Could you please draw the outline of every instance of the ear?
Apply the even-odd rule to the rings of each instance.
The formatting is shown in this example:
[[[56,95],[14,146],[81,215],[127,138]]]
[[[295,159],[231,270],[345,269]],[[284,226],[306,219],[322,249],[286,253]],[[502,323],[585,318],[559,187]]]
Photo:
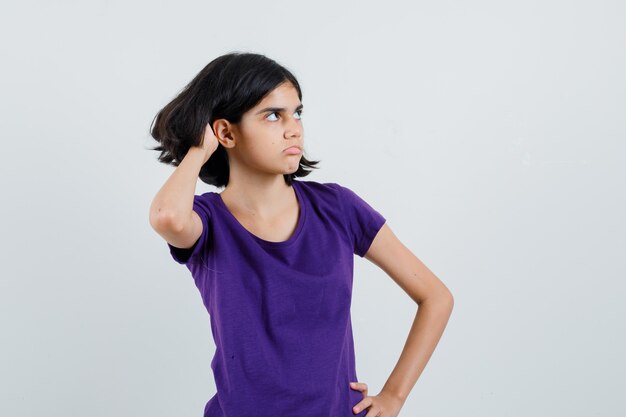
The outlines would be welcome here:
[[[236,126],[225,119],[218,119],[213,122],[213,131],[219,143],[223,146],[227,148],[231,148],[235,146],[235,140]]]

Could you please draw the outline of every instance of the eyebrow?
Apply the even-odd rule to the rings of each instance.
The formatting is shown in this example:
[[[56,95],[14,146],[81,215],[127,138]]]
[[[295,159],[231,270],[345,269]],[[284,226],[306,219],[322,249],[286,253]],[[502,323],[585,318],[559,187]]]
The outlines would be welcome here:
[[[286,108],[280,107],[267,107],[255,113],[255,114],[259,114],[267,112],[282,112],[286,111]],[[294,111],[301,110],[303,109],[303,105],[301,102],[294,110]]]

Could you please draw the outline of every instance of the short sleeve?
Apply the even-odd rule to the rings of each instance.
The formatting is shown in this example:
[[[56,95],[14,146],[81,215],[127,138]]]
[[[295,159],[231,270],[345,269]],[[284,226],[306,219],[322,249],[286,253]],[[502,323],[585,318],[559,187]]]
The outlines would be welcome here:
[[[181,264],[195,263],[199,261],[203,263],[203,255],[208,250],[211,243],[211,212],[209,207],[208,198],[208,193],[201,195],[195,195],[192,208],[199,216],[203,224],[203,230],[201,235],[191,248],[180,248],[173,246],[168,242],[166,242],[169,248],[171,255],[175,261]]]
[[[353,253],[361,257],[365,255],[378,232],[386,221],[384,216],[353,191],[347,187],[336,184],[340,192],[340,198],[348,231],[354,248]]]

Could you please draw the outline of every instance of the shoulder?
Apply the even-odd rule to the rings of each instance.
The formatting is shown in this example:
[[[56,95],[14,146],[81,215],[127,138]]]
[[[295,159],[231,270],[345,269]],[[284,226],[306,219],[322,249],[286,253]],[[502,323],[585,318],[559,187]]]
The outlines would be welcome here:
[[[362,200],[358,193],[348,186],[334,182],[327,182],[321,183],[313,181],[298,181],[301,183],[313,194],[317,195],[319,198],[332,200],[340,206],[346,206],[356,201],[359,202]]]
[[[339,184],[330,182],[319,182],[311,180],[294,180],[294,183],[299,183],[295,186],[299,185],[301,190],[311,199],[318,201],[327,201],[331,203],[336,203],[341,197],[341,187]]]
[[[305,194],[312,200],[319,204],[327,203],[331,204],[336,208],[344,210],[353,205],[361,206],[364,201],[357,192],[353,191],[350,187],[334,182],[323,182],[297,180]]]
[[[209,192],[205,192],[200,194],[195,194],[194,199],[205,204],[209,204],[212,203],[214,198],[218,197],[218,193],[210,191]]]
[[[193,202],[193,209],[202,217],[211,218],[215,210],[215,198],[218,197],[218,194],[214,192],[207,192],[203,193],[194,195]]]

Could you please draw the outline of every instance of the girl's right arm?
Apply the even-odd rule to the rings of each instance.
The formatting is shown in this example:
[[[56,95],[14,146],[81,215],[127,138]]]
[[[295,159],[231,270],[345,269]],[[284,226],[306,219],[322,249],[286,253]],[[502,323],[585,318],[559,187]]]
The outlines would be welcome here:
[[[201,235],[203,230],[203,225],[199,216],[193,209],[193,203],[196,185],[200,170],[218,146],[218,142],[210,126],[206,126],[202,145],[191,147],[183,159],[153,199],[150,209],[149,221],[154,230],[173,246],[180,248],[191,248]]]

